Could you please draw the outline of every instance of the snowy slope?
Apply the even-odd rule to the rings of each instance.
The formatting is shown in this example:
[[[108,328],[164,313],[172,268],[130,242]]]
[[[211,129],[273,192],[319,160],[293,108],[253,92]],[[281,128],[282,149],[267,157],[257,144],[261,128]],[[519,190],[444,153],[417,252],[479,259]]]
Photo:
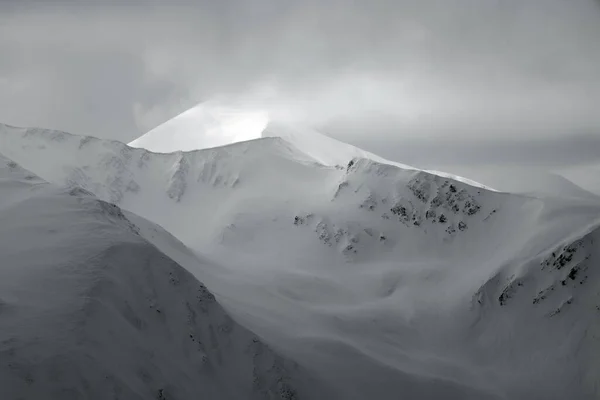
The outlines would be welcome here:
[[[396,399],[401,392],[408,398],[489,399],[592,399],[598,396],[597,360],[591,356],[597,352],[598,300],[597,242],[600,208],[596,200],[533,197],[500,193],[423,171],[406,169],[360,157],[338,167],[315,163],[315,158],[283,138],[266,138],[199,151],[158,154],[112,142],[49,131],[6,128],[0,129],[1,151],[49,181],[81,188],[161,225],[196,252],[216,261],[212,268],[199,268],[192,258],[164,243],[158,247],[202,280],[235,318],[282,352],[327,381],[342,399]]]
[[[143,236],[152,231],[152,240],[160,246],[169,246],[173,253],[185,253],[187,249],[155,225],[136,217],[143,229],[134,224],[116,206],[98,200],[80,189],[65,190],[54,187],[5,158],[0,157],[0,331],[0,385],[3,399],[190,399],[194,398],[229,399],[313,398],[324,391],[294,364],[273,353],[254,335],[234,322],[216,301],[213,295],[188,272],[162,253]]]
[[[469,177],[503,192],[516,193],[534,196],[577,198],[600,201],[600,191],[596,190],[594,195],[593,185],[586,185],[585,176],[595,176],[593,166],[583,167],[579,170],[575,168],[564,171],[558,170],[553,171],[546,168],[531,166],[513,166],[509,167],[502,165],[462,165],[458,166],[452,165],[443,167],[450,172]]]
[[[129,146],[159,153],[168,153],[180,151],[190,151],[227,145],[243,141],[265,138],[281,138],[320,164],[327,166],[346,166],[349,161],[355,158],[365,158],[382,163],[394,165],[406,169],[416,170],[416,168],[393,162],[361,149],[334,139],[308,128],[273,120],[266,112],[238,109],[222,106],[212,100],[200,104],[171,119],[131,142]],[[429,171],[432,173],[477,186],[483,185],[471,180],[437,171]]]

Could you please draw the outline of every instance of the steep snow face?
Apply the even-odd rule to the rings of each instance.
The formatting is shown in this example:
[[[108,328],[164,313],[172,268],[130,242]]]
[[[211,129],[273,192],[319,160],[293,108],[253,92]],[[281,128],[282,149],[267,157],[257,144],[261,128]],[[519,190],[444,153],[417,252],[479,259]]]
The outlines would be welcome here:
[[[327,166],[344,166],[353,158],[365,158],[406,169],[416,170],[412,167],[387,160],[374,154],[334,139],[308,128],[293,125],[270,119],[266,112],[227,108],[212,102],[205,102],[198,105],[177,116],[131,142],[129,146],[160,153],[165,153],[203,149],[226,145],[242,141],[271,137],[281,138],[320,164]],[[474,181],[438,171],[429,171],[432,173],[464,182],[476,186],[484,186]]]
[[[224,399],[316,398],[325,392],[316,381],[309,380],[299,367],[275,354],[254,335],[234,322],[205,287],[190,274],[143,237],[148,233],[159,247],[169,247],[172,254],[185,254],[186,248],[155,225],[136,217],[143,227],[139,228],[114,205],[98,200],[81,189],[64,190],[53,187],[8,159],[0,157],[0,356],[0,384],[3,398],[86,399],[124,398],[129,399]]]
[[[325,166],[282,138],[267,138],[187,153],[155,154],[121,144],[42,130],[0,130],[1,150],[46,179],[65,185],[85,188],[161,225],[195,251],[217,261],[212,268],[197,267],[193,255],[177,252],[166,240],[158,247],[203,281],[237,320],[332,385],[337,399],[396,398],[399,392],[410,398],[487,399],[573,398],[592,399],[598,396],[597,360],[590,356],[597,352],[598,298],[597,241],[600,207],[595,200],[530,197],[500,193],[423,171],[407,169],[359,157],[340,167]]]

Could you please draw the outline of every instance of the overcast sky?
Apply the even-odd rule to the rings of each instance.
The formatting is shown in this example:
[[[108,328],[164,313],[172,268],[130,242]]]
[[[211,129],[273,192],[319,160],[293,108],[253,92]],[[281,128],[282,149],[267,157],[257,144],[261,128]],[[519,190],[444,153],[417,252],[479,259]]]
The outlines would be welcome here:
[[[135,6],[116,1],[54,1],[0,0],[0,122],[23,126],[40,126],[128,141],[195,104],[218,96],[285,111],[289,117],[323,128],[335,136],[389,150],[403,141],[435,137],[452,142],[523,140],[533,142],[555,137],[573,147],[587,142],[567,140],[580,134],[593,142],[600,134],[600,2],[596,0],[273,0],[130,1]]]

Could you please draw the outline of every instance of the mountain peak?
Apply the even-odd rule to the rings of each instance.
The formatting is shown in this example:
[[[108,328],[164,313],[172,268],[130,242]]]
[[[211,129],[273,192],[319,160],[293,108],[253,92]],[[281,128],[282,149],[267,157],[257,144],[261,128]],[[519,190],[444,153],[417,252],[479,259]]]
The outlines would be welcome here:
[[[207,102],[198,105],[182,113],[160,125],[128,144],[132,147],[143,148],[152,152],[167,153],[179,151],[189,151],[222,146],[238,142],[260,138],[268,122],[268,116],[267,112],[236,109],[220,106]]]
[[[368,158],[384,162],[388,162],[375,155],[327,136],[309,128],[272,119],[267,112],[254,110],[227,107],[211,102],[206,102],[198,105],[182,113],[131,142],[129,146],[141,148],[154,152],[165,153],[181,151],[190,151],[223,146],[239,142],[263,138],[280,138],[288,142],[317,162],[326,166],[345,165],[353,158]]]
[[[274,137],[283,139],[320,164],[327,166],[345,166],[353,159],[365,158],[380,163],[387,164],[410,170],[418,170],[417,168],[391,161],[349,144],[335,139],[309,128],[271,119],[268,113],[263,111],[226,107],[210,101],[198,105],[169,120],[129,143],[131,147],[142,148],[157,153],[168,153],[180,151],[190,151],[223,146],[234,143],[262,138]],[[457,176],[437,171],[425,171],[433,174],[463,182],[475,186],[491,189],[477,182]]]

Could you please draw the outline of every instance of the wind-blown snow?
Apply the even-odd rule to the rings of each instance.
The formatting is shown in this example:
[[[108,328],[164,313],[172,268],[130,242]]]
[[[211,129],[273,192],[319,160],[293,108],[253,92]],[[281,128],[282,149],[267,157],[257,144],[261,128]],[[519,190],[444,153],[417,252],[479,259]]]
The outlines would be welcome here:
[[[160,153],[169,153],[179,151],[190,151],[232,144],[237,142],[270,137],[279,137],[324,166],[346,166],[349,161],[355,158],[365,158],[406,169],[416,170],[416,168],[384,159],[372,153],[334,139],[308,128],[271,120],[267,112],[228,108],[209,101],[194,107],[171,119],[131,142],[129,146]],[[476,186],[484,186],[474,181],[438,171],[428,171],[435,174],[464,182]]]
[[[133,147],[141,147],[154,152],[166,153],[180,151],[190,151],[199,149],[216,147],[242,141],[260,138],[268,123],[268,116],[266,112],[233,110],[210,103],[192,108],[172,119],[155,128],[139,138],[128,144]]]
[[[0,128],[0,147],[5,154],[47,180],[69,187],[82,187],[165,228],[196,253],[181,251],[170,241],[162,240],[155,245],[206,285],[234,319],[264,339],[267,343],[325,381],[338,399],[395,399],[399,396],[422,399],[596,399],[600,393],[597,361],[600,306],[599,247],[600,205],[595,198],[585,199],[516,195],[497,192],[424,171],[403,168],[366,157],[353,158],[339,168],[325,165],[310,151],[281,137],[256,139],[217,148],[161,155],[115,143],[52,131]],[[152,231],[145,224],[130,217],[143,233]]]

